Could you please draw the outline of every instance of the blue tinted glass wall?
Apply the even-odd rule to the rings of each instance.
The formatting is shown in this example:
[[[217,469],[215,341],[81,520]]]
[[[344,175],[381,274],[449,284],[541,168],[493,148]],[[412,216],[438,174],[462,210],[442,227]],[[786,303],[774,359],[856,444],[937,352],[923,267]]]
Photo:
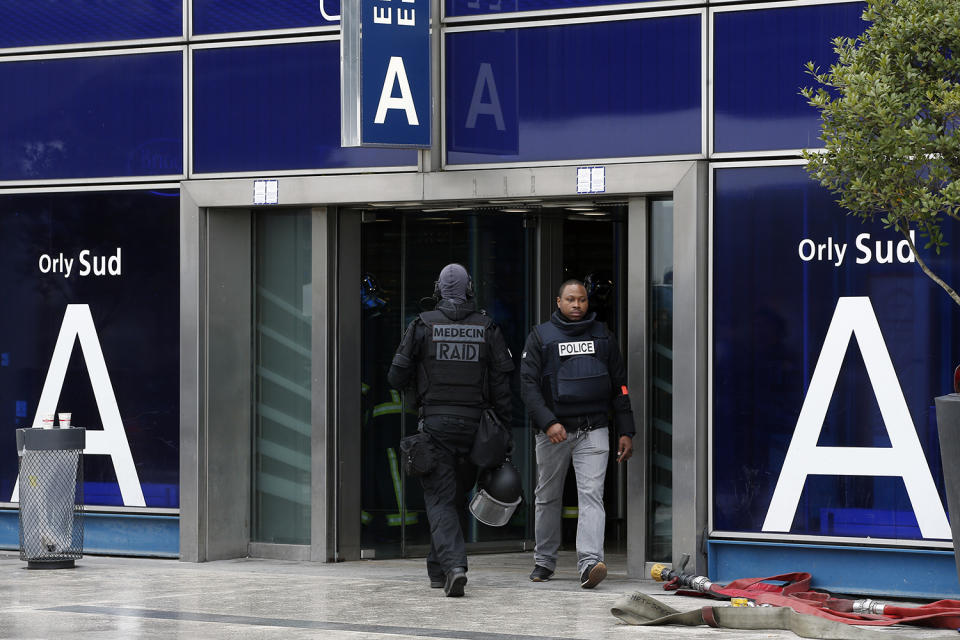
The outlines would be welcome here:
[[[32,47],[108,41],[165,38],[180,38],[183,34],[183,0],[99,0],[95,2],[75,0],[0,0],[0,48]]]
[[[340,0],[286,0],[279,2],[268,0],[193,0],[193,33],[199,35],[237,32],[303,28],[334,25],[339,25]]]
[[[183,174],[183,51],[178,49],[138,54],[66,57],[19,61],[13,58],[0,61],[0,85],[8,88],[0,105],[0,137],[4,150],[0,157],[0,180],[12,181],[171,175],[176,176]]]
[[[445,15],[449,17],[480,15],[496,16],[498,14],[511,12],[542,11],[555,11],[559,9],[565,9],[599,7],[612,5],[623,4],[623,0],[445,0]],[[640,3],[653,0],[634,0]]]
[[[701,14],[696,14],[632,20],[599,21],[528,28],[449,32],[446,39],[446,151],[448,164],[560,160],[584,158],[629,157],[701,153],[701,75]]]
[[[922,453],[915,468],[923,467],[937,488],[912,502],[901,477],[849,476],[841,465],[833,474],[808,475],[788,532],[798,534],[896,539],[931,538],[920,529],[914,510],[928,502],[931,509],[945,503],[933,398],[951,391],[952,368],[960,359],[960,309],[908,258],[910,254],[902,236],[843,214],[831,194],[810,179],[801,165],[716,169],[713,218],[713,373],[714,529],[723,531],[762,532],[790,442],[800,423],[801,407],[819,429],[818,447],[891,447],[890,429],[900,427],[916,433]],[[879,369],[867,367],[862,332],[842,344],[843,361],[835,381],[826,364],[835,350],[823,347],[842,300],[870,306],[863,314],[840,317],[862,330],[873,314],[883,341],[870,349],[888,351],[897,382],[878,390]],[[924,251],[924,259],[949,282],[960,282],[960,266],[950,252],[937,255]],[[818,404],[811,386],[817,371],[834,385],[827,407]],[[905,406],[912,424],[887,423],[896,406]]]
[[[71,412],[73,425],[100,431],[112,417],[113,399],[132,455],[138,481],[148,507],[178,508],[179,502],[179,195],[176,189],[123,190],[0,195],[0,226],[3,249],[0,253],[0,291],[4,291],[4,313],[0,314],[0,405],[10,437],[14,428],[32,427],[69,304],[84,308],[95,330],[73,341],[62,385],[52,392],[58,411]],[[122,501],[113,462],[107,455],[87,454],[84,461],[86,505],[121,505]],[[17,475],[17,456],[14,446],[0,447],[0,501],[9,501]],[[95,368],[101,351],[106,374]]]
[[[713,12],[714,74],[713,105],[715,152],[740,152],[783,149],[791,150],[821,146],[819,113],[799,94],[800,88],[812,85],[812,78],[806,73],[805,64],[811,60],[824,69],[837,60],[830,41],[837,36],[857,36],[867,25],[860,19],[865,4],[858,2],[794,7],[761,9]]]
[[[346,149],[340,147],[340,92],[339,41],[330,40],[263,46],[194,49],[193,54],[193,171],[197,173],[298,170],[379,166],[416,166],[417,151],[386,149]]]

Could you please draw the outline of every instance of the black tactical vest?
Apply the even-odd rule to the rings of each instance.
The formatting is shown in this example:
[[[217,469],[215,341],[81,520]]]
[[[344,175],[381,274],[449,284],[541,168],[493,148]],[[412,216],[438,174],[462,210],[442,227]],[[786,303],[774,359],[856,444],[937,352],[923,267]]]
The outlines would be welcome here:
[[[482,406],[486,397],[486,371],[490,356],[490,349],[486,338],[493,321],[477,311],[460,320],[452,320],[440,311],[435,310],[419,314],[426,328],[426,338],[423,346],[424,352],[420,362],[418,386],[421,404],[425,405]]]
[[[606,412],[609,408],[612,395],[611,381],[607,365],[610,345],[605,326],[598,322],[593,322],[588,330],[578,336],[571,336],[564,333],[550,321],[537,326],[536,330],[541,342],[541,387],[545,398],[552,400],[552,409],[557,417],[570,416],[581,416]]]

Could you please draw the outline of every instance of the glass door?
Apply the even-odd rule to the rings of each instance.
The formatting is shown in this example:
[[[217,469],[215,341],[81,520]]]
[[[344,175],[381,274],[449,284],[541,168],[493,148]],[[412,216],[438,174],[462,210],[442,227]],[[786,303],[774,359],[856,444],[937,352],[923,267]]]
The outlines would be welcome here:
[[[669,200],[657,200],[650,203],[649,229],[648,268],[650,286],[647,325],[650,346],[648,356],[650,381],[647,422],[649,426],[647,447],[648,491],[647,499],[648,523],[646,558],[655,562],[672,562],[673,464],[672,456],[673,436],[673,418],[672,414],[673,384],[673,202]]]
[[[365,212],[361,228],[362,382],[363,414],[362,423],[361,540],[363,549],[373,549],[377,557],[425,554],[429,544],[429,531],[420,484],[401,473],[396,455],[400,438],[417,431],[417,417],[411,401],[387,384],[386,373],[403,332],[418,313],[434,308],[433,285],[441,268],[452,261],[462,263],[474,278],[478,307],[486,310],[501,327],[516,362],[532,321],[532,230],[525,227],[523,215],[492,209],[461,208],[442,210],[381,210]],[[515,375],[513,428],[516,447],[514,460],[525,480],[524,500],[507,526],[495,528],[485,526],[468,517],[463,524],[467,543],[491,543],[526,540],[532,538],[532,460],[531,441]],[[467,469],[460,481],[466,503],[476,477]]]
[[[642,465],[647,478],[647,495],[628,501],[646,512],[644,557],[649,561],[671,562],[673,511],[673,416],[673,201],[665,199],[650,199],[646,211],[630,223],[646,225],[647,246],[626,247],[626,207],[585,202],[581,205],[566,207],[562,217],[562,280],[576,278],[584,282],[588,292],[590,307],[617,337],[622,353],[626,344],[627,323],[643,322],[648,348],[644,356],[649,383],[646,389],[634,389],[634,399],[646,395],[645,402],[633,401],[638,430],[634,449],[647,452],[646,460],[635,458],[634,464]],[[611,457],[606,478],[604,501],[607,518],[606,545],[608,550],[626,551],[627,529],[626,468]],[[632,259],[644,260],[647,277],[647,318],[628,315],[626,284],[626,257],[628,250]],[[575,539],[577,511],[576,487],[571,472],[564,490],[564,545],[571,548]],[[647,415],[639,414],[645,406]]]
[[[615,336],[622,355],[624,355],[627,311],[626,278],[626,207],[622,205],[606,205],[586,202],[582,205],[567,208],[563,214],[562,281],[577,279],[584,283],[588,295],[589,311],[595,312],[599,321],[604,322]],[[624,551],[626,547],[626,466],[616,462],[613,454],[609,459],[604,488],[604,503],[607,525],[604,544],[608,550]],[[563,539],[565,548],[574,549],[578,513],[576,484],[571,466],[566,481],[563,499]],[[610,439],[611,451],[615,451],[617,437],[611,428]]]
[[[256,215],[254,229],[254,405],[251,525],[251,542],[310,545],[311,497],[311,328],[312,324],[311,279],[311,218],[309,210],[264,213]]]

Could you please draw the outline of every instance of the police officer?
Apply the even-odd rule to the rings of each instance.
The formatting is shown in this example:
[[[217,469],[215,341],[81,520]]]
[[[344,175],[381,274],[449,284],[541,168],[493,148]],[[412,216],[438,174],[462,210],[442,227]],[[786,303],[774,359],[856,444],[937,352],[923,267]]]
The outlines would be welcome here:
[[[472,282],[465,268],[458,264],[450,264],[441,269],[433,294],[440,299],[435,310],[422,313],[408,326],[388,371],[388,379],[393,388],[402,389],[415,381],[421,419],[420,428],[430,436],[437,454],[437,464],[433,471],[421,478],[431,534],[431,548],[426,562],[431,587],[442,588],[447,596],[463,596],[466,582],[467,559],[460,520],[464,513],[464,482],[458,489],[458,470],[469,463],[464,460],[473,445],[483,407],[490,406],[505,424],[510,424],[512,410],[509,376],[515,365],[499,328],[485,312],[476,310]]]
[[[617,433],[617,462],[624,462],[632,456],[632,440],[635,430],[628,394],[625,369],[616,343],[609,330],[588,311],[588,297],[583,282],[569,279],[560,286],[556,310],[549,321],[534,327],[526,341],[521,362],[521,393],[529,415],[536,428],[536,456],[538,471],[535,524],[535,566],[529,578],[535,582],[544,582],[551,578],[555,570],[561,538],[561,505],[564,481],[571,460],[574,468],[578,494],[578,519],[576,543],[581,588],[593,588],[606,577],[603,550],[605,522],[603,491],[608,458],[610,415],[612,411]]]

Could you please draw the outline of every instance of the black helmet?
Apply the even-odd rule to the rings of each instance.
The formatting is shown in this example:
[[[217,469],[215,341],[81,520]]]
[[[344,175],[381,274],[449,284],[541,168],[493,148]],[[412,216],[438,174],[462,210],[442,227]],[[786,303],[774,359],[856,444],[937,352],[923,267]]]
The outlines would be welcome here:
[[[470,511],[479,521],[492,526],[502,526],[507,523],[522,499],[522,485],[519,471],[507,460],[501,466],[494,469],[488,469],[481,474],[478,484],[479,489],[470,503]]]
[[[511,503],[518,499],[522,492],[522,484],[519,471],[508,461],[496,468],[485,470],[480,477],[478,486],[491,496],[502,502]]]

